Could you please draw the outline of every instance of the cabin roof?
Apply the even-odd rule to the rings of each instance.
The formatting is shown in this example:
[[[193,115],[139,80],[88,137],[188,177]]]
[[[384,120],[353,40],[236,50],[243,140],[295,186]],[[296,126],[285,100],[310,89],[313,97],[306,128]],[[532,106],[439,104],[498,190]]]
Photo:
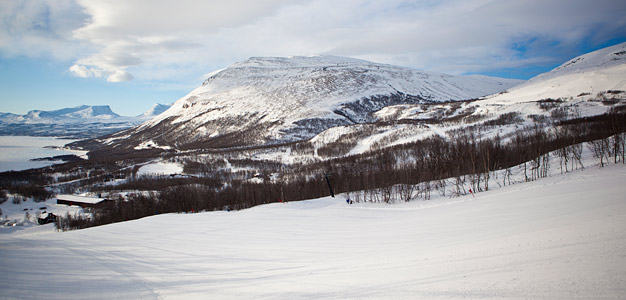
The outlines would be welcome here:
[[[73,195],[57,195],[56,199],[60,200],[69,201],[77,203],[79,203],[96,204],[106,200],[106,199],[102,198]]]

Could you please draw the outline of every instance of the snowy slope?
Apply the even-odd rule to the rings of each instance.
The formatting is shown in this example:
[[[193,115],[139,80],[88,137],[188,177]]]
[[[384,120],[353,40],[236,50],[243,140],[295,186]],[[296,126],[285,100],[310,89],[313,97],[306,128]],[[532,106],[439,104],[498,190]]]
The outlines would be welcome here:
[[[575,58],[548,72],[539,75],[518,86],[509,89],[507,93],[500,94],[490,99],[490,103],[510,103],[528,101],[534,101],[549,98],[579,98],[583,95],[594,96],[598,93],[613,90],[626,90],[626,42],[617,45],[601,49]]]
[[[138,116],[139,118],[146,119],[150,119],[161,114],[171,107],[171,104],[163,104],[155,103],[151,108],[142,114]]]
[[[504,90],[521,82],[516,80],[469,76],[457,76],[428,72],[336,56],[285,57],[254,57],[212,74],[201,86],[174,103],[170,109],[157,117],[128,132],[120,134],[120,138],[134,135],[157,140],[161,144],[188,143],[228,137],[232,144],[261,144],[274,141],[288,141],[309,138],[328,128],[368,121],[369,113],[391,104],[470,99],[483,96]],[[114,136],[108,143],[116,141]]]
[[[541,122],[549,128],[554,121],[600,115],[626,105],[626,42],[577,57],[549,72],[539,75],[520,85],[511,88],[506,91],[470,102],[424,105],[412,104],[388,106],[372,114],[378,121],[389,122],[395,125],[379,127],[375,134],[362,139],[348,154],[357,154],[369,151],[375,143],[391,146],[419,140],[432,135],[447,137],[451,131],[465,128],[496,120],[507,115],[516,117],[501,126],[487,126],[481,130],[482,137],[492,137],[498,135],[505,140],[513,133],[524,126],[533,126]],[[312,140],[318,149],[325,143],[334,142],[358,131],[359,127],[336,127],[323,132]],[[541,103],[546,100],[552,103]]]
[[[163,215],[72,232],[60,233],[51,231],[51,224],[0,236],[0,299],[378,299],[623,299],[626,294],[626,188],[623,183],[626,173],[625,165],[619,164],[600,169],[594,166],[582,171],[558,175],[539,181],[508,186],[497,190],[451,200],[415,202],[396,206],[355,204],[350,206],[341,198],[326,198],[294,203],[265,205],[242,211]]]

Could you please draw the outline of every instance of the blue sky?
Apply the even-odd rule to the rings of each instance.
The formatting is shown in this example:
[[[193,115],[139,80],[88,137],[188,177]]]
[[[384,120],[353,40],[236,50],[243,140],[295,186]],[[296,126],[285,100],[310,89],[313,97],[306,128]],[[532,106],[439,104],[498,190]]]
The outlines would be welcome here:
[[[153,103],[170,103],[185,95],[190,90],[180,89],[161,89],[155,85],[147,85],[134,81],[113,83],[93,78],[82,78],[73,76],[68,69],[67,62],[59,62],[38,58],[27,58],[0,59],[0,97],[1,101],[0,112],[8,112],[22,114],[32,109],[52,110],[85,104],[94,105],[111,105],[112,109],[119,114],[126,115],[138,115],[142,112],[148,110]]]
[[[526,79],[551,69],[578,55],[626,41],[626,2],[610,0],[462,0],[420,1],[396,0],[377,1],[357,0],[232,0],[228,1],[202,0],[116,0],[100,1],[78,0],[0,0],[0,111],[21,114],[34,109],[50,110],[81,105],[108,105],[120,115],[138,115],[155,103],[171,103],[201,84],[203,75],[253,56],[281,56],[327,54],[346,56],[431,71],[455,74],[481,74],[511,78]]]

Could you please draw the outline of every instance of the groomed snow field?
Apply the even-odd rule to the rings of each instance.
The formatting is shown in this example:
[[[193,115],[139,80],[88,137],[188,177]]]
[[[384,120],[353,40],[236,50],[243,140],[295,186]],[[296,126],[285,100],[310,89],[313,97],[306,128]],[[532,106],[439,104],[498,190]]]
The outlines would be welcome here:
[[[208,212],[192,214],[169,214],[71,232],[54,232],[51,224],[0,235],[0,299],[326,299],[626,299],[626,165],[613,164],[601,169],[596,166],[536,181],[508,186],[471,196],[444,200],[418,201],[397,205],[365,204],[348,205],[342,196],[297,202],[271,204],[234,212]]]

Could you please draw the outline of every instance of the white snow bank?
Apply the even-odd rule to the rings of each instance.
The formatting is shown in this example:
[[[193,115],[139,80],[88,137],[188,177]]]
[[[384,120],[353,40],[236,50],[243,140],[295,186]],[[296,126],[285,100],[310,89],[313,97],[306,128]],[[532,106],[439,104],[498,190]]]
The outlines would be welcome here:
[[[169,146],[163,146],[158,144],[152,140],[150,140],[141,143],[135,147],[133,148],[136,150],[154,149],[157,148],[165,150],[169,150],[172,148]]]
[[[157,162],[158,163],[153,163],[145,165],[139,168],[137,174],[138,176],[147,175],[164,175],[179,174],[183,172],[183,167],[177,163]]]

